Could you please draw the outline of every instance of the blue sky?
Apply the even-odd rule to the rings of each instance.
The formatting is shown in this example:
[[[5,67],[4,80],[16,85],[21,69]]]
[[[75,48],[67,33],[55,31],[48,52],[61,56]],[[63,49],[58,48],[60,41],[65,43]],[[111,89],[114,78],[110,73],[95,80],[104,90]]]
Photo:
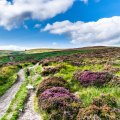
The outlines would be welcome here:
[[[54,0],[54,3],[48,4],[48,3],[44,3],[45,0],[36,0],[36,2],[29,2],[35,0],[27,0],[28,1],[28,5],[24,2],[25,0],[15,0],[12,5],[5,0],[1,0],[5,2],[0,2],[0,7],[3,9],[0,9],[0,49],[13,49],[38,48],[69,48],[99,45],[119,45],[120,43],[120,29],[116,28],[114,32],[113,30],[114,28],[119,27],[120,23],[120,0],[87,0],[89,1],[83,0],[60,0],[64,3],[61,2],[61,7],[59,2],[59,0]],[[48,8],[43,7],[45,8],[39,7],[39,5],[49,4]],[[33,8],[32,10],[31,8],[26,10],[24,7],[29,6],[31,7],[31,3]],[[38,6],[38,9],[34,10],[34,4]],[[22,6],[22,8],[17,9],[17,5]],[[50,0],[46,0],[50,3],[52,1]],[[40,11],[43,10],[44,12]]]

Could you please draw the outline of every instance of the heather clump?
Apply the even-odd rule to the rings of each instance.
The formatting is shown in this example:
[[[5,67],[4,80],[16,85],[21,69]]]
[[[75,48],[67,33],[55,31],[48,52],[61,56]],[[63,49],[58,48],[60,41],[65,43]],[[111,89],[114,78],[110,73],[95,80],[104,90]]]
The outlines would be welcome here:
[[[90,105],[89,107],[81,109],[80,110],[77,116],[77,120],[120,120],[120,111],[118,109],[114,109],[108,106],[106,106],[98,107],[94,105]]]
[[[54,74],[60,71],[60,69],[64,68],[66,66],[58,65],[60,66],[52,67],[44,67],[44,69],[41,74],[43,75],[41,76],[47,76],[51,74]]]
[[[38,101],[40,109],[44,110],[45,111],[46,111],[49,116],[49,119],[52,120],[56,120],[57,117],[57,120],[72,120],[76,119],[76,116],[78,112],[81,105],[80,99],[76,98],[77,97],[68,91],[70,90],[68,90],[63,87],[54,87],[50,89],[48,89],[41,94],[38,98]]]
[[[116,86],[120,87],[120,77],[118,76],[114,76],[113,78],[109,83],[110,86]]]
[[[40,83],[38,87],[37,94],[38,95],[45,91],[47,89],[49,89],[53,87],[67,87],[67,83],[62,77],[58,77],[53,76],[46,78]]]
[[[117,107],[117,103],[115,98],[111,95],[110,94],[104,95],[104,94],[99,97],[93,99],[93,103],[92,104],[97,106],[100,107],[106,105],[110,107]]]
[[[78,114],[77,116],[77,120],[95,120],[93,119],[98,120],[119,120],[120,118],[120,111],[117,107],[117,103],[115,99],[115,98],[110,95],[102,95],[98,98],[96,98],[92,101],[94,102],[89,106],[85,108],[80,109]]]
[[[104,67],[104,71],[108,71],[112,73],[113,74],[114,74],[120,71],[120,68],[114,67],[113,66],[108,64],[109,65],[105,64]]]
[[[52,67],[45,67],[41,74],[43,76],[48,76],[50,74],[54,74],[59,71],[57,70],[59,69]]]
[[[73,75],[73,79],[78,80],[79,80],[79,76],[80,77],[82,72],[80,70],[76,71]]]
[[[76,72],[74,75],[74,79],[79,80],[77,81],[81,81],[79,82],[84,86],[94,85],[99,86],[103,85],[103,84],[108,82],[112,79],[112,75],[107,72],[94,72],[86,70],[87,71],[80,72]]]
[[[39,63],[43,65],[41,66],[49,66],[50,64],[50,60],[47,59],[43,60]]]

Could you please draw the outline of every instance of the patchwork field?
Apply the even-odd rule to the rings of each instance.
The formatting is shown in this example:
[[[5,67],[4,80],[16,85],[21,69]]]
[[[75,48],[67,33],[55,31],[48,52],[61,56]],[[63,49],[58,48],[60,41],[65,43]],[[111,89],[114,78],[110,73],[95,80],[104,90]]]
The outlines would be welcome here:
[[[0,71],[0,106],[4,106],[4,101],[9,99],[10,102],[6,103],[8,107],[0,107],[0,119],[3,120],[120,120],[120,48],[106,47],[100,47],[96,47],[77,49],[73,49],[58,51],[47,52],[31,54],[26,54],[6,56],[1,57],[0,62],[1,66]],[[14,95],[13,98],[9,96],[11,90]],[[19,84],[19,86],[15,88],[14,86]],[[9,58],[12,57],[12,60]]]

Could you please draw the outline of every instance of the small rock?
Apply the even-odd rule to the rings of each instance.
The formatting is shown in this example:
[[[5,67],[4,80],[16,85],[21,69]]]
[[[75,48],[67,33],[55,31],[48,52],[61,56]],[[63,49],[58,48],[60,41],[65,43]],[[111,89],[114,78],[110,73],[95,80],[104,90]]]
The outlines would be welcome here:
[[[34,87],[32,85],[28,84],[26,87],[29,91],[30,90],[32,89],[33,91]]]

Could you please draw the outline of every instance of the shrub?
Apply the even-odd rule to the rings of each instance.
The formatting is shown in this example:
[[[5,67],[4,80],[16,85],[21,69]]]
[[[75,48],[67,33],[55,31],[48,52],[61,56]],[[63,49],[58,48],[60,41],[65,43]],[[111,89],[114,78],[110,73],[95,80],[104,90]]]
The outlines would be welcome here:
[[[120,111],[118,108],[117,110],[117,104],[114,97],[113,97],[109,95],[103,95],[98,98],[96,98],[92,101],[94,102],[89,106],[85,108],[80,109],[78,114],[77,116],[77,120],[119,120],[120,118]],[[114,108],[115,106],[116,108]]]
[[[0,96],[2,96],[16,81],[17,83],[16,79],[17,81],[17,73],[19,69],[17,66],[4,66],[6,67],[1,67],[0,70]]]
[[[75,61],[71,61],[70,64],[74,66],[82,66],[83,65],[82,62],[77,61],[79,62]]]
[[[109,83],[110,86],[116,86],[120,87],[120,77],[116,76],[113,77],[113,78]]]
[[[49,66],[50,65],[50,61],[46,59],[40,62],[42,65],[43,66]]]
[[[40,109],[44,110],[48,113],[49,117],[50,120],[56,120],[57,117],[57,120],[74,120],[79,110],[80,106],[81,103],[79,99],[77,98],[66,89],[63,87],[54,87],[50,89],[48,89],[41,94],[38,98],[38,101]]]
[[[97,106],[100,107],[106,105],[110,107],[117,107],[117,103],[115,98],[109,94],[105,95],[104,94],[102,95],[101,96],[94,99],[93,98],[93,103],[92,104]]]
[[[80,83],[84,86],[94,85],[98,86],[102,85],[107,82],[108,82],[112,79],[112,75],[107,72],[95,72],[87,71],[88,70],[81,72],[77,72],[73,75],[76,76],[74,78],[80,81]]]
[[[80,110],[77,116],[77,120],[120,120],[120,115],[119,117],[120,113],[117,109],[112,109],[111,107],[107,106],[98,107],[94,105],[90,105],[89,107],[81,109]]]
[[[53,67],[44,67],[44,69],[41,74],[43,75],[41,76],[48,76],[50,74],[54,74],[60,71],[60,69],[61,69],[65,66],[60,65],[59,66]]]
[[[43,80],[38,87],[37,94],[37,96],[43,92],[47,89],[54,87],[67,87],[67,83],[62,77],[58,77],[52,76],[50,77],[49,77]]]
[[[73,79],[78,80],[79,80],[79,78],[81,75],[81,71],[80,70],[76,71],[73,75]]]

